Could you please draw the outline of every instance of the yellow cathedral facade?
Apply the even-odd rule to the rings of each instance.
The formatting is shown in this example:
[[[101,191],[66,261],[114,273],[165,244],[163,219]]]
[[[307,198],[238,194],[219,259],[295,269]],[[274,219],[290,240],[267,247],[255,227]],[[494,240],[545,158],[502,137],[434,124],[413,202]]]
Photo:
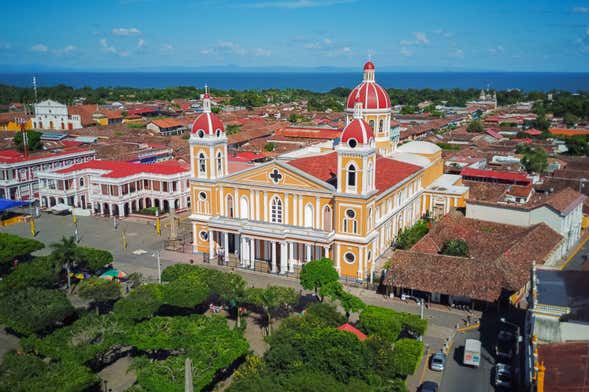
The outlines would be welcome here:
[[[203,98],[203,112],[193,123],[189,140],[191,165],[191,221],[193,229],[193,251],[213,259],[220,253],[240,267],[278,274],[295,274],[306,262],[323,257],[331,258],[342,279],[357,281],[372,280],[382,254],[389,249],[400,231],[411,226],[427,213],[441,216],[453,208],[463,206],[469,190],[460,183],[460,177],[444,174],[440,148],[432,143],[415,141],[398,146],[391,134],[392,105],[388,93],[375,82],[374,64],[367,62],[364,67],[364,80],[349,95],[346,105],[347,124],[333,147],[300,152],[292,157],[284,157],[233,173],[228,170],[227,139],[222,121],[211,110],[210,96],[206,92]]]

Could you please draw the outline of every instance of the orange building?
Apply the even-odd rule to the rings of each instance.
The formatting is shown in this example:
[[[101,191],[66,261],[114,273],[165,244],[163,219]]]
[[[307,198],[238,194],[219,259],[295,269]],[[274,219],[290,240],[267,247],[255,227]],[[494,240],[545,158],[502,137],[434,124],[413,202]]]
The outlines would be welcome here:
[[[380,117],[373,117],[376,109],[363,111],[368,99],[353,90],[347,102],[353,102],[353,112],[333,149],[286,157],[229,173],[227,159],[227,139],[222,121],[210,110],[210,97],[206,93],[203,100],[203,113],[193,123],[190,136],[192,221],[194,252],[207,255],[212,259],[221,253],[241,267],[281,274],[296,273],[305,262],[323,257],[331,258],[342,279],[355,280],[371,280],[378,269],[378,259],[391,245],[400,231],[411,226],[430,209],[435,210],[441,201],[441,213],[445,213],[452,207],[462,205],[469,189],[460,184],[460,176],[444,175],[440,147],[426,142],[411,142],[397,148],[395,141],[388,139],[388,130],[378,124],[390,124],[391,105],[387,94],[384,106],[378,108]],[[365,65],[365,78],[374,81],[372,62]],[[377,132],[373,131],[371,124],[376,124]]]

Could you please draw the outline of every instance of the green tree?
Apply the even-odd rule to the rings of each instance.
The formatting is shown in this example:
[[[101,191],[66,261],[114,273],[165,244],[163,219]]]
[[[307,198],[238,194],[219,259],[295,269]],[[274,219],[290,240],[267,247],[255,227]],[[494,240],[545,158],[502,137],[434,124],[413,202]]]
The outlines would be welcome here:
[[[106,266],[113,263],[113,256],[111,252],[105,250],[97,249],[89,247],[83,247],[77,246],[78,257],[80,265],[88,268],[93,271],[97,270]]]
[[[80,284],[78,291],[80,297],[94,302],[96,306],[96,310],[97,314],[100,314],[100,310],[108,303],[117,300],[121,295],[121,291],[119,283],[113,280],[107,280],[96,277],[91,277]]]
[[[587,141],[586,137],[580,136],[574,136],[565,139],[567,150],[568,148],[567,154],[578,156],[585,156],[589,155],[589,145]]]
[[[416,243],[424,236],[429,232],[429,228],[427,223],[423,220],[419,220],[413,227],[401,230],[396,241],[396,248],[401,249],[410,249]]]
[[[38,257],[29,262],[19,263],[15,269],[10,274],[0,281],[0,294],[24,289],[28,287],[42,287],[49,288],[54,286],[59,280],[59,274],[62,266],[49,256]]]
[[[207,284],[203,281],[199,275],[195,274],[188,274],[177,279],[163,286],[163,297],[166,304],[178,307],[192,308],[206,301],[211,293]]]
[[[116,316],[122,319],[140,321],[152,317],[159,309],[163,305],[164,301],[163,286],[159,284],[151,283],[153,284],[144,284],[134,289],[125,297],[119,300],[115,303],[113,311]]]
[[[333,281],[323,285],[320,290],[321,296],[330,298],[334,301],[339,301],[341,306],[343,307],[346,313],[346,319],[348,319],[351,313],[359,311],[364,309],[366,305],[365,306],[364,302],[357,297],[345,291],[343,285],[338,281]]]
[[[50,390],[58,392],[76,392],[91,389],[99,384],[100,378],[86,367],[74,362],[46,362],[30,354],[21,355],[11,352],[6,354],[0,367],[0,391],[22,392],[41,391],[45,391]]]
[[[300,276],[300,282],[303,288],[309,290],[314,290],[316,296],[323,302],[323,297],[319,295],[319,288],[324,285],[339,280],[339,275],[337,271],[333,266],[333,261],[328,258],[322,258],[322,259],[309,262],[304,264]]]
[[[525,168],[529,173],[535,173],[539,174],[543,173],[546,169],[548,165],[548,156],[546,152],[541,148],[529,148],[527,151],[523,152],[523,157],[520,162]]]
[[[226,125],[225,130],[226,135],[231,135],[239,133],[241,126],[240,124],[228,124],[230,125]]]
[[[287,310],[298,302],[299,297],[294,289],[280,286],[269,286],[263,289],[259,288],[250,288],[246,290],[247,301],[261,309],[266,319],[267,328],[266,330],[268,335],[270,335],[272,327],[272,317],[280,310]]]
[[[445,242],[442,247],[440,253],[444,255],[464,257],[469,257],[469,248],[467,242],[462,239],[452,239]]]
[[[35,131],[26,131],[27,143],[28,151],[32,152],[40,150],[43,148],[43,144],[41,140],[42,133]],[[18,151],[22,152],[24,151],[23,134],[22,132],[16,132],[13,140]]]
[[[63,291],[38,288],[34,287],[30,287],[23,290],[16,291],[0,297],[0,321],[19,333],[28,334],[45,330],[54,326],[74,313],[74,309]]]
[[[264,150],[270,152],[275,151],[276,148],[276,144],[273,142],[267,142],[264,146]]]
[[[424,347],[423,342],[413,339],[399,339],[395,344],[393,350],[393,366],[391,370],[396,374],[402,376],[406,376],[414,374],[423,354]]]
[[[77,265],[81,258],[80,255],[79,249],[73,236],[68,237],[62,237],[61,241],[50,245],[53,250],[51,256],[62,264],[66,270],[68,286],[69,289],[71,286],[71,280],[70,273],[72,268]]]
[[[331,304],[321,302],[310,304],[305,310],[305,318],[311,323],[319,326],[334,327],[338,327],[346,322],[346,318],[341,314],[337,311],[336,307]]]
[[[4,233],[0,233],[0,268],[4,270],[8,268],[13,261],[13,260],[28,257],[31,253],[44,248],[44,244],[38,241],[17,236],[12,234]]]
[[[288,120],[291,123],[297,123],[299,120],[299,116],[297,114],[293,113],[289,115]]]
[[[398,316],[398,313],[391,310],[375,306],[367,306],[360,314],[360,321],[359,325],[361,330],[368,335],[377,335],[386,339],[389,344],[391,344],[396,341],[401,331],[401,322]]]
[[[479,120],[473,120],[467,127],[467,131],[470,132],[476,133],[480,133],[484,131],[484,127],[483,126]]]

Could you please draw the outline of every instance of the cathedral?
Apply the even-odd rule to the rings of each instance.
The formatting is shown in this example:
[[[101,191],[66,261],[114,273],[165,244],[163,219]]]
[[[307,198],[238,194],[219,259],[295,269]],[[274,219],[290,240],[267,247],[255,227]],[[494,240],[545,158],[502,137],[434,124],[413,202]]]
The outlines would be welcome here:
[[[374,63],[368,61],[364,66],[362,83],[352,90],[346,102],[346,125],[332,148],[298,153],[292,159],[282,158],[230,173],[228,169],[227,140],[223,123],[211,110],[211,101],[208,91],[203,97],[203,113],[193,122],[190,139],[191,179],[190,183],[192,206],[190,218],[193,229],[193,252],[215,259],[220,252],[231,265],[277,274],[296,274],[306,262],[324,257],[331,258],[342,280],[360,281],[371,280],[383,261],[378,259],[393,245],[399,231],[411,226],[425,215],[443,215],[453,208],[463,206],[469,190],[461,184],[459,176],[444,174],[440,147],[427,142],[414,141],[398,146],[398,138],[391,134],[392,104],[386,90],[376,83]]]

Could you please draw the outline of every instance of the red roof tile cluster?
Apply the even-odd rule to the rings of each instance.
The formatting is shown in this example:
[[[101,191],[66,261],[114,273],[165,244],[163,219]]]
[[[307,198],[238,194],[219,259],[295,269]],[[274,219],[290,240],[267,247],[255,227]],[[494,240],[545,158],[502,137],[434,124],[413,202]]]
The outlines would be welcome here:
[[[338,138],[341,134],[341,130],[337,129],[313,128],[308,128],[289,127],[278,129],[274,134],[278,136],[283,136],[295,138],[318,139],[326,139],[330,140]]]
[[[415,165],[377,155],[375,167],[375,185],[377,190],[377,194],[384,192],[422,169],[420,166]],[[331,153],[296,159],[289,161],[288,164],[295,167],[320,180],[325,182],[337,176],[337,152],[329,152]]]
[[[151,121],[150,123],[152,123],[158,127],[158,128],[167,129],[171,128],[182,127],[186,125],[177,119],[173,118],[164,118],[162,119],[156,119]]]
[[[524,132],[527,134],[531,136],[538,136],[542,134],[542,131],[541,131],[537,129],[533,128],[526,131]]]
[[[589,350],[589,341],[583,341],[581,342],[570,342],[562,343],[542,344],[538,346],[538,360],[545,365],[544,388],[544,392],[589,392]]]
[[[520,173],[500,171],[491,170],[477,169],[469,167],[465,167],[461,172],[462,177],[476,178],[483,179],[496,180],[507,181],[515,183],[530,184],[531,181],[526,174]]]
[[[585,135],[589,135],[589,129],[574,129],[554,128],[550,128],[549,131],[552,135],[568,136]]]
[[[94,160],[78,164],[55,172],[65,174],[89,169],[100,170],[107,172],[101,177],[112,178],[121,178],[143,173],[148,174],[171,175],[183,173],[190,171],[188,166],[172,160],[153,164],[134,163],[123,161],[101,160]]]
[[[7,123],[15,121],[15,119],[20,118],[28,118],[26,119],[33,117],[29,114],[25,114],[25,112],[13,112],[15,111],[11,112],[0,113],[0,124],[7,124]]]
[[[240,162],[251,162],[257,160],[259,160],[265,158],[265,155],[257,153],[246,151],[242,151],[244,152],[238,152],[234,154],[230,154],[228,158],[229,161]]]
[[[337,328],[338,330],[351,333],[357,336],[360,341],[363,341],[367,339],[367,336],[359,330],[353,326],[348,323],[345,323]]]
[[[68,107],[68,112],[70,115],[74,114],[81,115],[81,121],[83,126],[87,125],[92,124],[96,122],[93,118],[94,114],[98,112],[105,116],[109,119],[117,119],[122,118],[122,111],[114,110],[110,110],[102,108],[97,105],[87,104],[89,105],[80,105],[72,106]]]
[[[33,161],[41,159],[50,158],[65,155],[77,153],[92,152],[92,150],[81,148],[71,147],[73,148],[65,148],[58,150],[54,151],[50,151],[35,153],[30,153],[28,157],[25,157],[24,154],[19,152],[15,150],[0,150],[0,163],[4,163],[8,164],[29,161]]]
[[[489,302],[495,302],[503,291],[516,292],[528,282],[533,260],[542,265],[558,247],[563,238],[544,223],[538,224],[528,228],[469,219],[458,213],[451,213],[433,226],[428,234],[423,237],[410,251],[396,251],[391,258],[391,265],[386,279],[389,285],[451,295],[458,295]],[[462,239],[468,244],[469,257],[444,256],[439,253],[444,243],[453,239]]]

